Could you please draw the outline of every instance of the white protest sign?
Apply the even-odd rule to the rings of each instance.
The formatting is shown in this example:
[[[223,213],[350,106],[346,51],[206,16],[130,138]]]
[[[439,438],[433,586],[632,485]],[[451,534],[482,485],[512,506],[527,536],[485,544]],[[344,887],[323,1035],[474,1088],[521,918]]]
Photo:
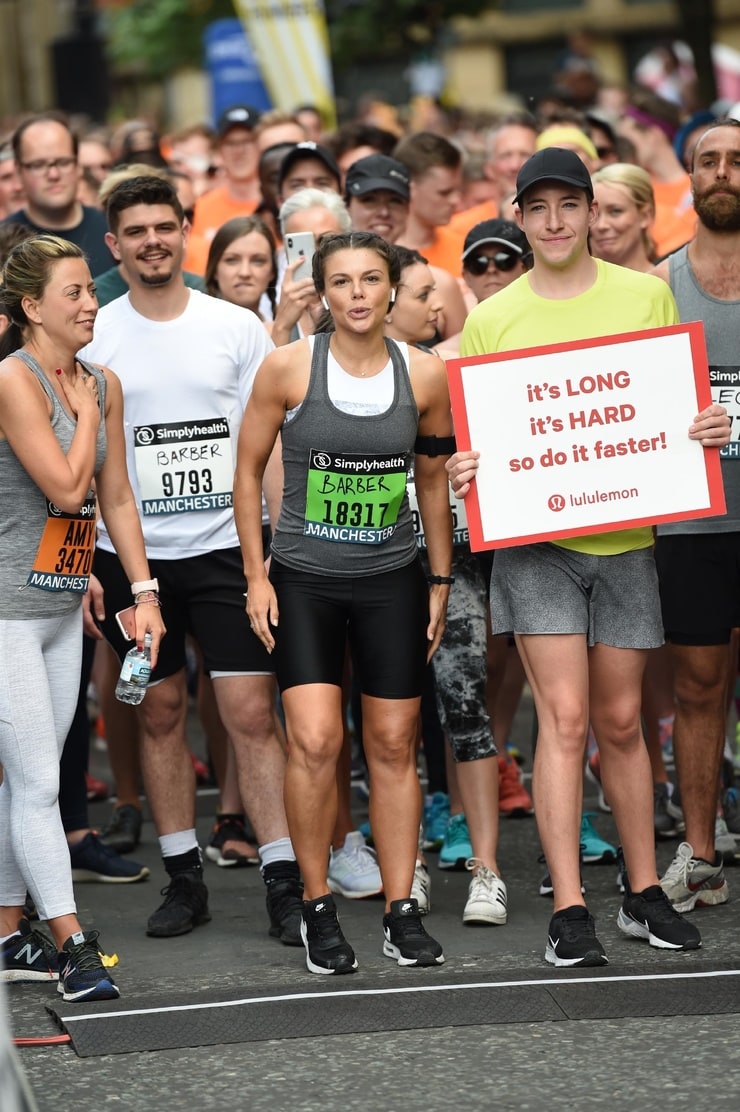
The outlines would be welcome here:
[[[688,428],[694,416],[712,402],[702,324],[692,323],[565,344],[448,361],[448,370],[458,448],[480,451],[479,471],[466,501],[472,549],[481,550],[717,514],[725,511],[718,453],[688,438]]]

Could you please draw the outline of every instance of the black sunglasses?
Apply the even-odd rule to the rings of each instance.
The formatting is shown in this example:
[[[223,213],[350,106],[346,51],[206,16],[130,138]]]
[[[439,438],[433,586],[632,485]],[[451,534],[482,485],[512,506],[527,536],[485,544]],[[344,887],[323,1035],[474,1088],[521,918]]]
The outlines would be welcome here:
[[[483,276],[489,268],[491,261],[499,271],[510,271],[521,260],[522,256],[504,251],[488,256],[483,254],[467,257],[463,265],[473,276]]]

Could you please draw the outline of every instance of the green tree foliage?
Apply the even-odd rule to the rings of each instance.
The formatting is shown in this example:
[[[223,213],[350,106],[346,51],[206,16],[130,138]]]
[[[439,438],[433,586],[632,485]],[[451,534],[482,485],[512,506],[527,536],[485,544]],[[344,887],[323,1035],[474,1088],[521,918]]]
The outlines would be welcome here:
[[[142,73],[153,79],[162,79],[183,66],[200,66],[202,62],[202,33],[207,24],[217,19],[235,17],[233,0],[136,0],[118,5],[106,8],[103,14],[109,57],[117,69]],[[498,0],[325,0],[334,66],[343,68],[358,60],[407,54],[433,45],[451,17],[457,15],[474,16],[497,5]]]
[[[477,16],[486,10],[498,7],[498,0],[325,0],[333,58],[335,68],[345,68],[351,61],[412,53],[435,45],[449,20],[455,16]]]
[[[139,72],[153,79],[163,79],[182,67],[189,66],[200,67],[203,62],[202,34],[206,26],[216,19],[236,17],[232,0],[134,0],[125,6],[106,9],[104,27],[108,45],[108,56],[119,70]]]

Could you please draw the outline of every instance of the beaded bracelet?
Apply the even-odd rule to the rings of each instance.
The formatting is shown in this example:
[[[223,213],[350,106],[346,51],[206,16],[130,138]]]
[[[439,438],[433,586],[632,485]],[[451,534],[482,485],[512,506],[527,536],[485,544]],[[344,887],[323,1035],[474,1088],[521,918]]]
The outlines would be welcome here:
[[[155,591],[144,591],[137,594],[134,599],[134,605],[145,604],[153,604],[161,608],[161,604],[158,593]]]
[[[427,580],[430,585],[435,584],[452,585],[455,581],[455,576],[427,575]]]

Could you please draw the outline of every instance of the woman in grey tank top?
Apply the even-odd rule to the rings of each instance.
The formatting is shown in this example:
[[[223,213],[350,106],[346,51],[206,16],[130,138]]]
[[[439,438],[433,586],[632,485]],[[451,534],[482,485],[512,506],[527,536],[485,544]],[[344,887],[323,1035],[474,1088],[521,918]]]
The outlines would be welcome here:
[[[76,914],[69,852],[58,809],[59,760],[77,701],[82,645],[82,598],[88,586],[95,538],[96,492],[126,571],[139,588],[152,586],[139,519],[126,471],[120,382],[110,371],[79,362],[75,355],[91,338],[98,305],[89,269],[80,248],[56,236],[31,236],[12,250],[3,269],[3,301],[12,322],[0,347],[0,463],[0,663],[4,680],[0,693],[0,760],[4,776],[0,794],[0,966],[3,980],[56,980],[67,1002],[118,997],[114,979],[101,963],[96,932],[84,934]],[[136,641],[151,631],[153,658],[164,630],[154,590],[136,599]],[[31,926],[22,913],[27,890],[52,931],[53,941]]]
[[[254,630],[275,658],[289,740],[285,795],[289,828],[305,884],[302,932],[308,970],[320,974],[350,973],[358,966],[354,951],[342,934],[326,875],[336,811],[336,766],[343,739],[341,688],[345,652],[351,651],[362,691],[363,735],[371,782],[371,820],[386,900],[382,952],[403,966],[436,965],[444,961],[442,947],[424,931],[416,900],[410,898],[422,804],[416,765],[416,739],[424,667],[441,639],[451,576],[451,519],[444,461],[451,450],[451,419],[444,364],[435,356],[403,348],[383,336],[384,318],[398,282],[398,265],[387,242],[368,232],[324,237],[314,256],[314,283],[334,321],[334,331],[279,348],[268,356],[257,375],[240,433],[234,497],[248,587],[247,611]],[[269,580],[262,559],[260,511],[262,478],[278,434],[282,436],[284,474],[282,507],[274,536]],[[406,491],[406,473],[414,455],[418,502],[427,537],[431,573],[427,584],[420,567]]]

